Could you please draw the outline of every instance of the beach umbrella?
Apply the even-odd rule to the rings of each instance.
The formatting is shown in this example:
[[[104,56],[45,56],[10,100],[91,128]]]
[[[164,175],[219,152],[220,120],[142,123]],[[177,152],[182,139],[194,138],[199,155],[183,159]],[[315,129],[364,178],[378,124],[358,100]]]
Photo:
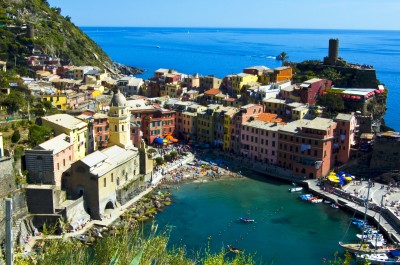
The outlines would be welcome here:
[[[155,138],[153,143],[159,144],[163,144],[163,140],[165,139],[158,137],[156,138]]]
[[[174,139],[175,138],[171,135],[167,135],[165,138],[165,139],[170,140]]]
[[[168,143],[168,140],[164,138],[162,140],[163,143]]]

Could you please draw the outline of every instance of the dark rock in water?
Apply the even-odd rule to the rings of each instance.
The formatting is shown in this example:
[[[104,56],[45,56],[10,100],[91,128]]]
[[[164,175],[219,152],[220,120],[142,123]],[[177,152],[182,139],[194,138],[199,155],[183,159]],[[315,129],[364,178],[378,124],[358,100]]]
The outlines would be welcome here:
[[[132,75],[141,74],[145,71],[144,70],[134,67],[125,65],[120,63],[114,62],[113,61],[113,66],[121,72],[121,74],[126,75]]]

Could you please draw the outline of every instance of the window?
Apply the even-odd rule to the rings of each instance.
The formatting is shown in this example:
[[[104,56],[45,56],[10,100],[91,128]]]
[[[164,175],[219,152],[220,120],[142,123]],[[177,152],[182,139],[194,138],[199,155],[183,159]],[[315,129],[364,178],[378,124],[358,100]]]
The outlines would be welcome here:
[[[57,170],[59,170],[60,169],[59,164],[58,162],[57,164]]]
[[[105,188],[107,183],[106,182],[106,178],[104,178],[103,180],[104,184],[103,182],[104,186]]]
[[[66,164],[65,162],[65,159],[63,159],[63,164],[64,168]]]
[[[114,131],[118,131],[117,126],[118,125],[115,125],[114,130]]]
[[[114,177],[112,172],[111,175],[111,182],[114,182]]]
[[[122,131],[124,131],[124,125],[122,125]]]

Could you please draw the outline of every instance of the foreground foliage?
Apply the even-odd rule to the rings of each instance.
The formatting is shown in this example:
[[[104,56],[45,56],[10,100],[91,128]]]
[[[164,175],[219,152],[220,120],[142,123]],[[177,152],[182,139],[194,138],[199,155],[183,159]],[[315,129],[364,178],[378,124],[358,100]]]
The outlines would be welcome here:
[[[131,231],[125,229],[115,236],[107,236],[92,246],[85,245],[77,241],[67,240],[53,240],[46,242],[42,251],[28,258],[21,255],[16,256],[15,265],[21,265],[38,264],[43,265],[66,264],[80,264],[84,265],[95,264],[115,265],[120,264],[139,265],[165,264],[184,265],[198,264],[211,265],[250,265],[255,264],[251,255],[239,254],[234,256],[224,250],[218,253],[213,254],[207,249],[204,254],[197,253],[193,259],[187,258],[187,253],[184,247],[167,248],[168,238],[168,231],[160,235],[155,235],[156,229],[154,229],[150,236],[145,239],[137,230]]]

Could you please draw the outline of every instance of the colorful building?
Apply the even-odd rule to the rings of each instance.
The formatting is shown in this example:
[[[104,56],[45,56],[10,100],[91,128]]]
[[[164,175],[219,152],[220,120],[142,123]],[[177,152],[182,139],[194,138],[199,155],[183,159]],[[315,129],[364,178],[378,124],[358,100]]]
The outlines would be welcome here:
[[[78,160],[84,157],[87,153],[86,141],[88,133],[87,124],[81,120],[67,114],[56,114],[54,115],[42,117],[42,125],[49,127],[53,130],[55,135],[65,134],[70,137],[71,140],[74,144],[74,159]]]
[[[140,167],[139,154],[137,150],[130,149],[126,150],[116,145],[100,151],[97,151],[72,164],[71,169],[71,175],[66,180],[66,184],[69,195],[73,200],[83,196],[87,213],[89,213],[92,219],[101,220],[106,209],[113,209],[117,207],[117,203],[123,204],[123,201],[118,201],[117,192],[127,186],[138,188],[143,184],[139,176]]]
[[[354,114],[344,114],[340,113],[336,116],[335,120],[337,124],[336,133],[336,138],[335,142],[333,146],[333,151],[335,158],[335,164],[339,162],[340,163],[346,163],[349,161],[351,148],[356,145],[356,136],[357,122],[356,118]]]
[[[65,172],[69,170],[72,163],[76,161],[74,154],[74,144],[72,140],[68,135],[61,133],[61,134],[41,144],[30,150],[25,150],[25,160],[26,170],[28,170],[28,182],[32,184],[45,184],[54,185],[61,189],[62,183],[62,177]]]
[[[332,81],[330,80],[324,79],[314,78],[303,82],[300,86],[300,98],[301,102],[305,104],[314,105],[318,96],[322,95],[325,90],[326,89],[331,87]]]
[[[198,112],[197,117],[197,141],[204,143],[210,144],[214,143],[214,128],[213,124],[214,120],[214,112],[223,106],[215,104],[211,104],[207,106],[207,109],[202,111]]]
[[[274,69],[271,80],[273,82],[281,82],[289,80],[291,80],[293,76],[292,75],[292,68],[289,66],[283,66]]]
[[[329,172],[334,164],[334,157],[332,154],[332,150],[334,146],[335,132],[337,125],[333,120],[318,117],[312,120],[308,120],[304,119],[291,122],[282,127],[278,131],[279,135],[278,160],[278,165],[286,169],[292,170],[294,175],[299,175],[310,178],[320,178],[326,176]]]
[[[250,74],[242,73],[238,74],[232,75],[230,77],[232,89],[231,93],[232,96],[237,98],[240,94],[241,96],[241,91],[244,85],[246,85],[252,82],[257,82],[258,78],[258,76]]]

